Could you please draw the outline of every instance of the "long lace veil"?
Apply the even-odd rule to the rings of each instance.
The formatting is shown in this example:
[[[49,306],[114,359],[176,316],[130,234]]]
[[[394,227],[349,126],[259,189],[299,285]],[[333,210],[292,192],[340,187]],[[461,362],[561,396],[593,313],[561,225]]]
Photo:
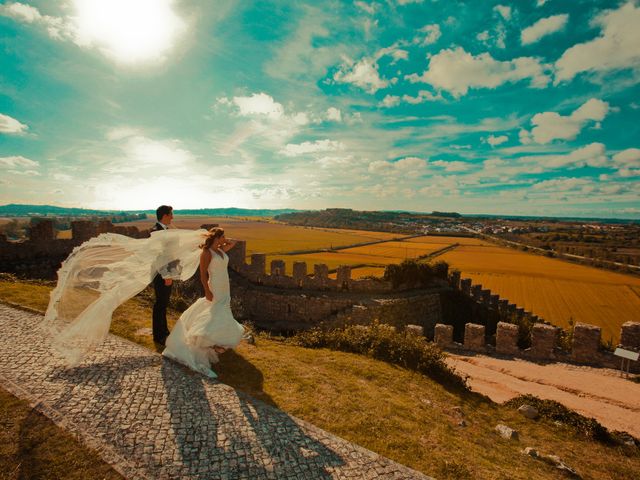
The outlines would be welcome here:
[[[52,336],[52,344],[72,366],[79,363],[90,350],[102,342],[108,333],[113,313],[117,307],[144,289],[159,272],[164,279],[187,280],[194,274],[198,266],[200,251],[197,246],[203,241],[204,230],[172,230],[153,232],[149,238],[136,239],[108,232],[91,239],[74,249],[58,271],[58,282],[51,294],[43,325]]]

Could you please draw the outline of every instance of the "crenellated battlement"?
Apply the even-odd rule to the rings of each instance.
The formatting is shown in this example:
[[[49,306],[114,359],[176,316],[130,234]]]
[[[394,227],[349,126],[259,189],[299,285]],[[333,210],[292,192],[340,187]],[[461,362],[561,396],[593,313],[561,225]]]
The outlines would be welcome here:
[[[488,344],[484,325],[469,323],[465,325],[464,339],[463,344],[453,341],[453,325],[436,324],[434,331],[434,342],[442,348],[452,350],[464,350],[487,354],[494,353],[502,355],[525,358],[540,361],[569,361],[613,368],[620,368],[620,359],[601,347],[601,327],[579,322],[574,326],[570,351],[565,351],[557,344],[561,328],[541,323],[537,323],[533,326],[531,334],[531,348],[522,349],[518,348],[518,326],[512,323],[498,322],[495,345]],[[633,351],[640,352],[640,322],[627,322],[621,326],[621,347]],[[640,372],[640,366],[635,362],[631,366],[632,371]]]
[[[23,275],[34,278],[55,279],[56,273],[62,262],[71,252],[73,248],[94,237],[101,233],[116,233],[135,238],[149,237],[149,230],[140,230],[134,226],[118,226],[107,220],[96,222],[88,220],[80,220],[71,222],[71,231],[72,235],[70,239],[57,239],[53,220],[43,219],[29,228],[27,240],[16,242],[8,241],[4,235],[0,235],[0,271]]]
[[[285,289],[295,289],[329,291],[372,292],[381,293],[394,291],[390,282],[379,279],[352,279],[351,274],[351,267],[346,265],[339,266],[336,271],[336,278],[330,278],[330,268],[325,264],[315,264],[312,273],[308,271],[307,262],[293,262],[292,275],[287,275],[285,261],[280,259],[272,260],[267,269],[267,254],[261,253],[251,254],[249,264],[246,260],[246,241],[238,241],[235,247],[229,251],[230,259],[230,267],[254,284]]]

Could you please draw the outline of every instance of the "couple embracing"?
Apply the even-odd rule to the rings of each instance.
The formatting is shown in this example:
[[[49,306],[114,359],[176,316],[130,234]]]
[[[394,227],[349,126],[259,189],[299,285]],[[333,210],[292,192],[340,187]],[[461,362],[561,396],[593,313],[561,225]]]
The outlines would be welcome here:
[[[182,315],[170,334],[167,326],[166,313],[173,281],[170,274],[164,279],[161,271],[155,276],[153,282],[156,298],[153,310],[153,336],[155,342],[166,346],[162,354],[212,378],[217,378],[209,364],[218,362],[218,355],[227,349],[235,347],[240,341],[244,332],[243,328],[233,317],[230,306],[230,288],[228,272],[228,257],[226,253],[235,246],[236,241],[226,238],[223,228],[213,227],[204,236],[199,259],[200,279],[204,289],[205,297],[198,299]],[[156,211],[157,221],[151,232],[165,232],[173,220],[173,208],[163,204]]]
[[[155,211],[158,221],[152,229],[150,238],[136,239],[112,233],[104,233],[75,248],[58,271],[58,283],[52,293],[43,324],[52,336],[52,344],[71,366],[77,364],[107,337],[115,309],[141,291],[152,281],[156,296],[153,312],[153,334],[155,342],[166,345],[162,354],[212,378],[217,377],[210,364],[217,362],[219,353],[238,345],[245,329],[234,319],[231,310],[227,252],[235,245],[235,241],[226,239],[223,229],[195,230],[169,229],[173,216],[173,207],[163,205]],[[182,315],[170,334],[167,326],[166,313],[173,281],[190,279],[199,267],[205,295],[192,304]]]

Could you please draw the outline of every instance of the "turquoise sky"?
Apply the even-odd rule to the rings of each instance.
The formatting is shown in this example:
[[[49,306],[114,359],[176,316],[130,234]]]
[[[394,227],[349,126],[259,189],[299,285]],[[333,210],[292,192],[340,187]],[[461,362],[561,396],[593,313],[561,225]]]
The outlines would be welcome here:
[[[479,1],[431,0],[322,1],[69,0],[65,1],[0,2],[0,203],[31,203],[98,208],[141,209],[168,203],[178,209],[211,207],[392,209],[473,213],[640,218],[640,3],[636,1],[561,0]]]

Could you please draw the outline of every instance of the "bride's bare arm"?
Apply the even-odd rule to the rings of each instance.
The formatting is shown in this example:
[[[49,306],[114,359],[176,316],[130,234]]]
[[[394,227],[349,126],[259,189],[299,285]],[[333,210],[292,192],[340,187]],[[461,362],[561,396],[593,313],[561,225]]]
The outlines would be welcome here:
[[[221,249],[225,252],[227,252],[235,246],[237,242],[237,240],[231,239],[226,239],[226,240],[225,244],[221,246]]]
[[[213,293],[209,286],[209,278],[208,267],[211,261],[212,255],[209,249],[203,249],[200,258],[200,277],[204,290],[206,299],[213,302]]]

